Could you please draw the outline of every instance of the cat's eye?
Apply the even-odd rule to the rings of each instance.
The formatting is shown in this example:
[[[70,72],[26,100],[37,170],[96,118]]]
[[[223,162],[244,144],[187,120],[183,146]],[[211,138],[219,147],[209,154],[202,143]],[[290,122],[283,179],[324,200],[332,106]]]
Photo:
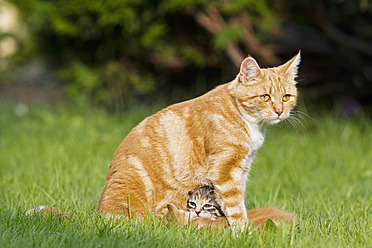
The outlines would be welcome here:
[[[196,207],[196,203],[191,201],[188,202],[188,203],[190,207],[195,208]]]
[[[262,101],[266,102],[270,100],[270,95],[268,94],[263,94],[265,95],[261,95],[260,98]]]
[[[290,99],[290,95],[289,94],[285,94],[282,98],[282,101],[285,102],[289,101]]]
[[[202,207],[208,209],[210,208],[212,208],[214,207],[210,204],[206,204]]]

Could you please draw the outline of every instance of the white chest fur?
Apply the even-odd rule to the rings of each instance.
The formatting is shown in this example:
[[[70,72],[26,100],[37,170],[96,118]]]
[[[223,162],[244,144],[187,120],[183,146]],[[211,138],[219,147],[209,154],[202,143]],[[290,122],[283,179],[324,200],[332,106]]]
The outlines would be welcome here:
[[[253,161],[254,156],[258,149],[263,145],[264,141],[264,131],[262,131],[258,125],[254,125],[248,122],[246,122],[247,126],[248,140],[247,139],[249,150],[249,151],[247,155],[243,161],[243,168],[250,170],[251,165]]]
[[[249,141],[250,144],[249,144],[252,150],[256,151],[263,145],[264,139],[264,132],[260,130],[260,129],[257,125],[253,126],[248,125],[248,132],[250,140]]]

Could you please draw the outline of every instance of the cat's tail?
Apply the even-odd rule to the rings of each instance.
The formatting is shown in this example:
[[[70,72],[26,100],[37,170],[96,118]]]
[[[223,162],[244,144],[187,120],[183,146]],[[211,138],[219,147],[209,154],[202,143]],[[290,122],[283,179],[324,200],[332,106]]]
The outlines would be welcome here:
[[[265,230],[267,222],[271,220],[275,225],[277,228],[282,223],[280,222],[284,222],[290,225],[290,226],[295,225],[297,228],[298,224],[295,214],[281,209],[276,207],[265,207],[267,208],[263,208],[248,210],[247,212],[248,218],[251,223],[256,230]]]
[[[58,208],[51,206],[38,206],[38,207],[30,209],[27,212],[26,210],[26,215],[28,216],[32,216],[36,214],[40,214],[45,218],[48,216],[53,215],[57,216],[59,218],[66,218],[70,216],[70,213],[68,212],[63,211],[59,208]],[[75,217],[76,218],[77,218],[76,214]]]

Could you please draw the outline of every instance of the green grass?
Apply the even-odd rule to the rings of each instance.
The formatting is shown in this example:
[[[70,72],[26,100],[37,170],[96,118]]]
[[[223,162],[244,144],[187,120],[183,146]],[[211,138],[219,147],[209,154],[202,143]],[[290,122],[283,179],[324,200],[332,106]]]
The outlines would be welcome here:
[[[278,206],[296,213],[300,221],[300,232],[285,226],[277,230],[248,235],[247,231],[238,236],[232,235],[227,231],[200,232],[175,225],[169,229],[154,220],[145,223],[123,222],[115,226],[97,217],[95,210],[99,196],[102,190],[109,164],[118,145],[133,126],[156,109],[137,108],[125,113],[110,114],[102,110],[83,108],[76,110],[65,107],[31,107],[27,114],[18,117],[11,105],[0,105],[0,247],[206,247],[372,247],[372,123],[366,118],[348,121],[324,114],[306,118],[305,131],[298,132],[290,125],[283,124],[268,129],[264,146],[258,151],[246,193],[246,203],[249,208],[269,206]],[[72,217],[59,220],[55,215],[45,219],[39,216],[26,217],[26,210],[39,205],[50,205],[62,207],[78,215],[78,220]]]

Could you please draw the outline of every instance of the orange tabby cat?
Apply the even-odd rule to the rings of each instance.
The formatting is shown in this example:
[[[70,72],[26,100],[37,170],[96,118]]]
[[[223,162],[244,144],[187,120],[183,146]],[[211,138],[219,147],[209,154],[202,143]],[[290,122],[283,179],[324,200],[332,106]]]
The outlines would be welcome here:
[[[278,67],[262,69],[252,57],[248,57],[242,62],[239,74],[233,81],[219,86],[204,95],[188,101],[172,105],[145,119],[130,132],[117,149],[109,169],[104,188],[99,200],[98,210],[109,216],[143,216],[150,212],[162,218],[168,211],[168,203],[182,210],[187,199],[187,192],[206,182],[211,181],[224,201],[224,211],[229,224],[245,229],[248,220],[244,200],[247,177],[255,154],[264,142],[264,129],[267,124],[275,124],[287,118],[296,102],[297,92],[295,79],[300,59],[299,53],[288,62]]]

